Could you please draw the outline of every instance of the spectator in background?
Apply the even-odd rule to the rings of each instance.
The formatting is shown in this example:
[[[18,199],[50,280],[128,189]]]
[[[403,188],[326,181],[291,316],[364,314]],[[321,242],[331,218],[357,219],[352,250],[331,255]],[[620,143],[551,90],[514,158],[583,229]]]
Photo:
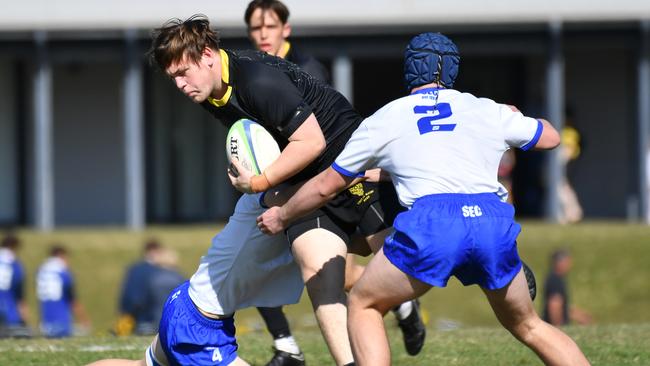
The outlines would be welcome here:
[[[301,69],[317,79],[329,83],[330,79],[327,69],[317,60],[312,56],[301,51],[291,44],[288,39],[291,33],[291,26],[288,21],[289,15],[289,11],[285,4],[277,0],[253,0],[249,4],[245,12],[244,19],[247,25],[249,37],[257,49],[267,53],[287,60],[299,66]]]
[[[565,124],[561,132],[561,141],[560,160],[563,167],[563,176],[559,191],[559,197],[561,209],[560,223],[575,223],[581,221],[583,217],[583,211],[579,201],[578,197],[569,180],[566,169],[570,162],[578,158],[581,152],[581,137],[573,122],[573,112],[567,108]]]
[[[590,314],[579,308],[570,306],[570,300],[566,277],[571,269],[572,265],[572,259],[569,252],[564,249],[560,249],[553,252],[551,259],[551,267],[545,282],[544,291],[544,304],[543,319],[553,325],[558,326],[569,324],[572,320],[579,324],[588,324],[592,322],[592,318]]]
[[[119,308],[120,315],[115,332],[119,335],[128,335],[134,332],[137,334],[155,334],[158,325],[155,321],[154,310],[147,306],[147,299],[143,294],[150,285],[152,277],[158,270],[156,263],[163,249],[159,242],[154,239],[150,239],[144,244],[142,259],[129,267],[124,278],[120,299]]]
[[[28,317],[28,310],[24,298],[24,290],[25,272],[22,264],[17,257],[17,251],[20,246],[20,240],[12,234],[8,234],[2,241],[0,245],[0,337],[7,337],[28,336],[32,333],[25,324]]]
[[[41,332],[46,337],[67,337],[73,335],[73,314],[81,324],[85,332],[90,328],[90,322],[83,306],[76,298],[74,280],[69,268],[67,249],[57,244],[51,247],[50,255],[38,269],[36,279],[36,287],[37,297],[40,303],[41,317]]]
[[[178,260],[178,256],[176,252],[168,248],[160,248],[158,255],[154,258],[155,270],[149,280],[141,296],[146,299],[145,308],[149,309],[153,317],[153,328],[145,334],[156,334],[158,330],[158,325],[162,316],[163,307],[169,295],[173,290],[184,282],[186,278],[178,272],[177,268]],[[136,332],[143,335],[145,330],[137,327]]]

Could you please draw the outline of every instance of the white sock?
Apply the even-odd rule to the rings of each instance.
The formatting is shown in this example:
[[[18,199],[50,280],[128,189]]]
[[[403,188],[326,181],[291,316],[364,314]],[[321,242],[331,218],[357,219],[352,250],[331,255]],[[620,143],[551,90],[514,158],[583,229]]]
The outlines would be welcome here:
[[[285,337],[279,338],[274,340],[274,347],[279,350],[294,354],[298,354],[301,352],[299,347],[295,340],[292,336],[287,336],[289,337]]]
[[[409,316],[413,310],[413,306],[412,301],[403,302],[400,306],[395,309],[393,309],[393,311],[395,315],[398,320],[403,320]]]

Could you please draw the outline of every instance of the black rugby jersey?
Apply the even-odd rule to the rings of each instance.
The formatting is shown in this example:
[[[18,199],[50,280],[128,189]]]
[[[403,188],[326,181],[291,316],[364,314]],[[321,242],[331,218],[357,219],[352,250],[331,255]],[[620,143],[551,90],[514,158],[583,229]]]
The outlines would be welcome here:
[[[326,141],[326,148],[319,157],[289,181],[294,183],[310,178],[331,165],[342,150],[351,135],[363,119],[342,95],[325,83],[300,70],[296,65],[283,59],[253,50],[233,51],[220,50],[222,61],[222,79],[228,86],[226,93],[220,100],[209,98],[201,105],[228,127],[238,120],[244,118],[250,119],[259,123],[271,133],[282,150],[288,143],[288,139],[308,117],[312,112],[316,117]]]
[[[312,56],[296,48],[288,42],[286,42],[288,49],[284,59],[297,65],[304,71],[316,78],[329,84],[331,83],[329,73],[323,64],[322,64]]]

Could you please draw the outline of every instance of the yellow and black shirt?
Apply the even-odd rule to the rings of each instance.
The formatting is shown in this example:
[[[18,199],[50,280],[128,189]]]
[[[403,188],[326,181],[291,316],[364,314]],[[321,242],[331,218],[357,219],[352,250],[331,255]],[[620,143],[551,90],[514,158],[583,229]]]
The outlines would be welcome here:
[[[271,133],[282,150],[288,143],[288,139],[308,117],[313,112],[327,141],[325,151],[313,162],[301,172],[289,181],[296,182],[307,179],[328,168],[342,150],[353,132],[363,119],[342,95],[325,83],[309,75],[294,64],[283,59],[253,50],[237,51],[221,50],[222,66],[222,79],[228,86],[228,90],[220,100],[209,98],[201,105],[228,127],[238,120],[244,118],[250,119],[262,125]]]

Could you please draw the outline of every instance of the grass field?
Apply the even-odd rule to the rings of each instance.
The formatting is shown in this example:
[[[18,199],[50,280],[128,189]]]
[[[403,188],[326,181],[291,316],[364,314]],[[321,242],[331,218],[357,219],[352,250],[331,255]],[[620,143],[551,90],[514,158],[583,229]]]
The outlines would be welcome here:
[[[415,357],[408,356],[403,349],[397,327],[389,327],[394,365],[542,365],[532,352],[517,342],[504,330],[497,328],[477,327],[447,331],[437,331],[429,327],[427,341],[421,354]],[[139,337],[118,338],[112,337],[81,337],[73,339],[50,341],[42,340],[0,340],[0,365],[81,365],[101,358],[141,358],[151,339]],[[579,343],[593,365],[629,366],[650,364],[650,324],[635,325],[609,325],[566,328],[567,332]],[[240,355],[253,365],[264,365],[271,356],[268,338],[260,332],[247,332],[239,337]],[[333,364],[316,328],[296,330],[295,335],[300,341],[306,356],[307,364],[313,366]]]
[[[538,222],[523,222],[523,231],[519,240],[520,254],[535,271],[541,288],[548,267],[548,256],[557,247],[567,247],[574,255],[574,268],[569,279],[572,302],[592,313],[596,322],[595,326],[570,328],[570,333],[576,337],[596,365],[649,365],[650,335],[650,266],[646,263],[650,257],[650,227],[616,222],[590,222],[572,226],[559,226]],[[176,249],[180,255],[179,269],[186,275],[193,273],[199,258],[210,244],[210,239],[221,226],[206,226],[152,227],[145,232],[135,233],[120,229],[62,230],[46,234],[29,231],[18,231],[24,245],[19,255],[25,264],[28,276],[27,297],[32,312],[31,325],[37,325],[33,280],[37,266],[45,258],[48,246],[56,241],[70,248],[72,268],[77,280],[79,299],[86,307],[93,322],[91,336],[55,342],[40,340],[0,341],[0,365],[24,365],[29,364],[72,365],[107,356],[138,357],[148,340],[136,338],[121,339],[107,338],[115,318],[118,291],[125,267],[138,258],[143,241],[150,236],[158,237],[164,245]],[[400,344],[396,346],[395,364],[487,364],[494,365],[537,364],[533,355],[500,330],[479,289],[474,286],[465,288],[453,279],[447,289],[434,289],[421,299],[430,331],[425,355],[414,359],[405,355]],[[309,303],[304,295],[301,302],[285,310],[299,342],[306,348],[311,365],[330,364],[328,355],[316,327]],[[242,354],[256,364],[262,364],[270,354],[270,336],[263,331],[263,323],[254,310],[248,309],[237,314],[238,331],[241,336]],[[539,298],[535,305],[542,307]],[[387,322],[393,322],[389,315]]]

